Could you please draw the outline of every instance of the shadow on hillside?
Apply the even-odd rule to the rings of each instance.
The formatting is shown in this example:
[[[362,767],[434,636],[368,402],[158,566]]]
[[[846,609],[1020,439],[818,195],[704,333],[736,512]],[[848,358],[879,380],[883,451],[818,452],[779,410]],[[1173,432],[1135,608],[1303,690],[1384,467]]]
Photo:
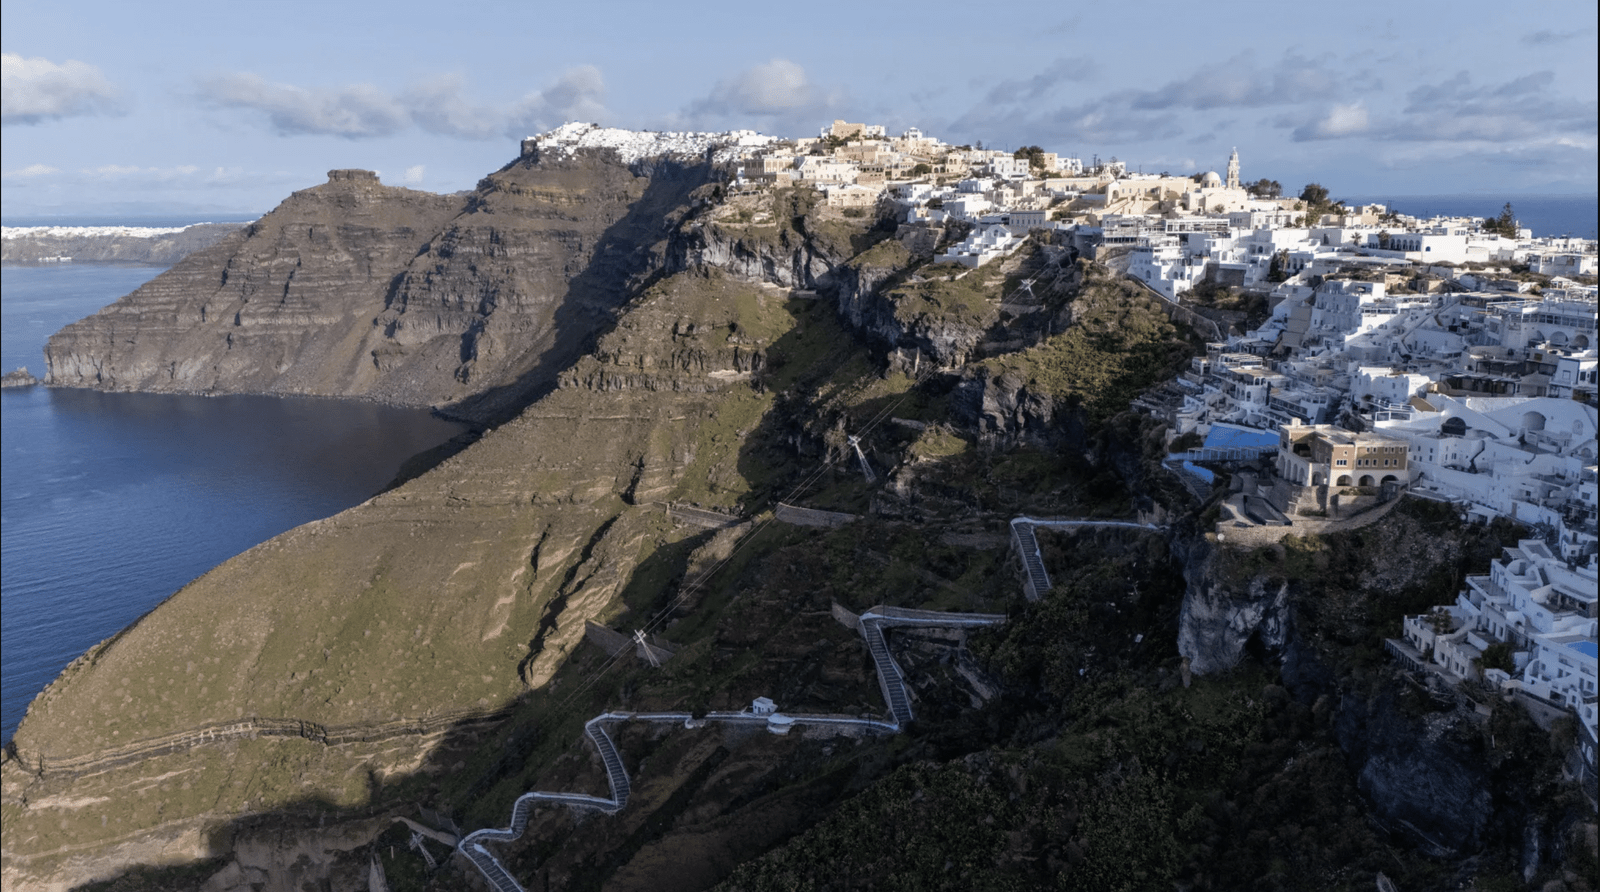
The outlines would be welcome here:
[[[715,171],[708,165],[684,166],[666,163],[655,169],[644,192],[619,220],[608,226],[596,242],[588,264],[568,281],[567,289],[560,298],[550,327],[519,362],[527,367],[514,381],[489,388],[438,410],[443,416],[466,419],[493,426],[507,422],[528,406],[556,388],[559,374],[593,349],[599,339],[615,325],[617,311],[664,271],[664,242],[673,235],[663,221],[673,221],[673,212],[688,207],[692,191],[711,180]]]

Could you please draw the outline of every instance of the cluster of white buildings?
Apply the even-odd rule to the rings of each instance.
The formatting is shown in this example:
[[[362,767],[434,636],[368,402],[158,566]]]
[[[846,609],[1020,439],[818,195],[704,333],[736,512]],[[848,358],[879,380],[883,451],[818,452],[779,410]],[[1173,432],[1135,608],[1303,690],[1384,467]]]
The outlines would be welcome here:
[[[1345,208],[1310,219],[1306,203],[1298,199],[1254,197],[1238,185],[1236,152],[1225,183],[1209,172],[1197,189],[1188,178],[1126,176],[1104,191],[1110,196],[1099,220],[1105,245],[1129,248],[1128,271],[1172,301],[1206,281],[1252,288],[1269,286],[1298,273],[1301,279],[1358,266],[1377,273],[1413,270],[1417,265],[1516,264],[1542,275],[1571,278],[1596,275],[1597,260],[1594,241],[1571,238],[1533,238],[1527,229],[1512,237],[1487,231],[1479,218],[1435,218],[1428,221],[1391,213],[1382,204]],[[1493,281],[1494,287],[1518,287],[1515,282]]]
[[[1210,228],[1187,214],[1101,219],[1106,243],[1133,245],[1129,271],[1177,303],[1195,282],[1229,282],[1269,296],[1270,317],[1255,330],[1212,343],[1171,386],[1165,407],[1175,435],[1198,433],[1206,447],[1177,456],[1192,461],[1237,458],[1224,446],[1250,430],[1277,434],[1273,471],[1263,479],[1244,474],[1236,521],[1287,525],[1360,513],[1401,492],[1456,504],[1472,519],[1512,518],[1535,531],[1481,577],[1472,577],[1455,605],[1405,620],[1404,638],[1391,640],[1390,651],[1419,668],[1430,665],[1451,679],[1479,681],[1577,715],[1581,729],[1579,749],[1592,778],[1596,756],[1597,513],[1597,435],[1600,431],[1596,287],[1594,277],[1594,242],[1486,235],[1471,221],[1398,221],[1374,207],[1349,216],[1377,216],[1381,225],[1327,217],[1310,229],[1245,218],[1263,211],[1249,207],[1215,214]],[[1464,272],[1454,263],[1524,264],[1547,279],[1496,271]]]
[[[1596,450],[1597,416],[1596,289],[1569,283],[1540,295],[1498,292],[1389,293],[1383,277],[1327,278],[1282,294],[1267,323],[1243,336],[1215,343],[1175,383],[1183,397],[1171,410],[1174,433],[1205,432],[1218,423],[1281,432],[1277,477],[1286,483],[1270,493],[1278,509],[1291,515],[1326,511],[1329,488],[1402,485],[1413,492],[1460,504],[1477,520],[1505,516],[1541,530],[1564,561],[1593,562],[1600,545],[1596,532]],[[1369,467],[1307,460],[1316,447],[1301,434],[1310,428],[1402,452],[1403,463]]]
[[[890,138],[881,126],[836,121],[815,137],[749,146],[737,160],[735,189],[808,185],[820,192],[829,207],[868,208],[889,200],[905,222],[938,225],[954,221],[973,225],[969,237],[935,259],[975,267],[1012,252],[1032,229],[1072,228],[1052,219],[1052,212],[1093,192],[1090,202],[1103,207],[1105,189],[1113,188],[1126,169],[1120,162],[1096,163],[1087,170],[1081,160],[1041,151],[1022,158],[1011,152],[950,145],[914,129]]]
[[[1530,538],[1504,550],[1504,556],[1492,564],[1489,575],[1470,576],[1455,604],[1404,619],[1402,639],[1389,639],[1388,651],[1416,670],[1434,667],[1453,682],[1481,682],[1507,694],[1517,694],[1577,715],[1579,730],[1577,749],[1592,780],[1596,767],[1597,697],[1600,693],[1597,663],[1597,578],[1594,564],[1574,567],[1551,551],[1544,541]]]

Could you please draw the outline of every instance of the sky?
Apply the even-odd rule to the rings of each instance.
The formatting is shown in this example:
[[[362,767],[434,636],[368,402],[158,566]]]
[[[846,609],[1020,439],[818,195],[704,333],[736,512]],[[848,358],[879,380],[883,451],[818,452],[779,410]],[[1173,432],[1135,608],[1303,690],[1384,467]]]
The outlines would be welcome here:
[[[810,136],[837,118],[920,130],[949,142],[1009,149],[1035,144],[1065,155],[1122,159],[1134,170],[1183,174],[1222,169],[1237,146],[1245,179],[1274,178],[1290,192],[1319,181],[1337,197],[1391,195],[1589,195],[1597,192],[1597,12],[1592,0],[1345,2],[1127,2],[1094,5],[806,0],[783,3],[456,0],[173,2],[7,0],[0,8],[3,84],[3,217],[264,213],[293,191],[322,182],[329,168],[375,169],[390,184],[442,192],[466,189],[516,157],[520,139],[575,119],[656,131],[747,128],[782,136]]]

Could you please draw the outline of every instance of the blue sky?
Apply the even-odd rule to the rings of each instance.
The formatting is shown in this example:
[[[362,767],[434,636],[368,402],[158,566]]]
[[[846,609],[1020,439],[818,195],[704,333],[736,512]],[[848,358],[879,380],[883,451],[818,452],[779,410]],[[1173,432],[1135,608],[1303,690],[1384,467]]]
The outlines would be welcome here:
[[[1339,196],[1414,194],[1593,194],[1597,187],[1596,7],[1593,2],[1446,2],[1025,4],[816,2],[754,3],[334,2],[6,2],[0,8],[4,61],[3,199],[5,216],[264,211],[339,166],[377,169],[387,182],[437,191],[463,190],[516,156],[518,138],[575,119],[653,130],[751,128],[782,135],[810,135],[836,117],[1009,149],[1028,144],[1079,156],[1117,157],[1146,172],[1219,170],[1237,145],[1246,179],[1269,176],[1291,189],[1318,180]]]

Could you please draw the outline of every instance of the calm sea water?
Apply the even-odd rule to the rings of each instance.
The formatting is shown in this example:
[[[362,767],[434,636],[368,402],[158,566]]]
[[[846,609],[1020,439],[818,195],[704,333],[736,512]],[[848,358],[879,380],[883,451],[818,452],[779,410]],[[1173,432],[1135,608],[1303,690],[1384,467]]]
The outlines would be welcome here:
[[[0,469],[0,689],[4,739],[9,740],[32,698],[72,659],[143,614],[190,580],[226,559],[294,526],[339,512],[377,493],[408,457],[453,437],[461,428],[419,412],[348,401],[257,397],[202,398],[36,388],[0,391]],[[0,362],[8,370],[23,364],[42,374],[42,345],[50,333],[125,294],[161,271],[156,268],[70,265],[0,270]]]
[[[1596,239],[1600,216],[1600,198],[1594,195],[1578,196],[1527,195],[1519,196],[1467,195],[1403,196],[1368,196],[1344,199],[1347,205],[1379,203],[1398,213],[1419,217],[1448,216],[1497,217],[1508,200],[1522,226],[1531,229],[1536,237],[1567,236]]]

